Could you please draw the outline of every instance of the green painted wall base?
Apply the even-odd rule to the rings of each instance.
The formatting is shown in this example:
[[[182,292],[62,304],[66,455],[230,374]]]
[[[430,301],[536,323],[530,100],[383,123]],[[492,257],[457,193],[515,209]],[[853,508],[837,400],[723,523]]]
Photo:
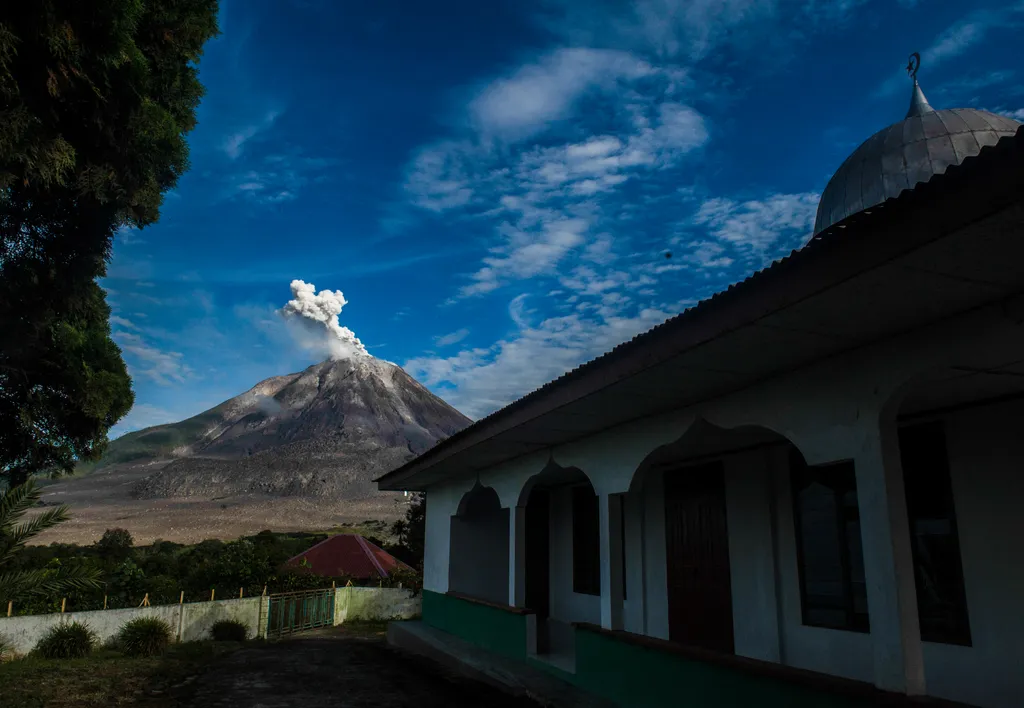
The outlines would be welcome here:
[[[600,633],[577,628],[575,635],[577,672],[573,680],[579,686],[623,705],[636,706],[671,706],[683,705],[695,707],[752,706],[759,708],[851,708],[870,704],[844,696],[825,693],[787,681],[750,674],[740,669],[702,662],[675,654],[620,641]]]
[[[580,626],[575,630],[576,672],[569,673],[526,655],[527,616],[425,590],[423,594],[423,623],[506,657],[523,660],[529,666],[541,669],[581,688],[622,705],[644,707],[685,705],[689,708],[721,708],[725,706],[773,708],[865,708],[873,704],[870,700],[826,692],[784,680],[751,674],[739,668],[707,663],[677,654],[621,640]]]
[[[527,616],[464,600],[443,594],[424,590],[422,604],[422,621],[429,626],[456,636],[503,656],[520,659],[526,659],[526,630]]]

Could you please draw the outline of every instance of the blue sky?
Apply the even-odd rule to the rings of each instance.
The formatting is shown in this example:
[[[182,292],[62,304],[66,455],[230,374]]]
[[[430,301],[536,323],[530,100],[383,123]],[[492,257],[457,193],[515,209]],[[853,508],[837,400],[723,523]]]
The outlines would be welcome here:
[[[933,106],[986,108],[1024,119],[1024,72],[1019,40],[1024,22],[1024,3],[887,0],[516,0],[361,3],[320,0],[222,0],[221,36],[209,44],[200,69],[207,90],[190,143],[192,168],[165,199],[159,224],[119,235],[104,285],[114,312],[112,326],[133,377],[137,404],[111,435],[193,415],[271,376],[300,370],[326,356],[296,340],[278,312],[292,296],[288,285],[296,278],[345,295],[339,324],[352,330],[373,355],[396,363],[471,417],[483,416],[801,246],[810,235],[818,196],[835,168],[864,138],[905,115],[911,86],[903,68],[911,51],[923,54],[919,80]]]

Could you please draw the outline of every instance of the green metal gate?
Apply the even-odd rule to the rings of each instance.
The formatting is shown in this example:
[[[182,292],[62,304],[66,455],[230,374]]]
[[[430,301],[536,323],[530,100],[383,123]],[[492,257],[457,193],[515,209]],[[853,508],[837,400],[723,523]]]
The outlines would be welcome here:
[[[323,590],[299,591],[269,595],[267,638],[277,637],[293,633],[333,625],[335,604],[335,589],[321,589]]]

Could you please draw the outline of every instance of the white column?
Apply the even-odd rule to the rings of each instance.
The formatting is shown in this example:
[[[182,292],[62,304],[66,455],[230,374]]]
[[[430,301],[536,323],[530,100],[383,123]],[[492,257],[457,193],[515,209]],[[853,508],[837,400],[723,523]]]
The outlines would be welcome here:
[[[644,505],[646,497],[641,491],[624,495],[622,501],[625,512],[625,556],[626,560],[623,575],[626,580],[625,586],[624,607],[628,611],[623,619],[624,629],[639,634],[646,634],[646,612],[645,608],[646,592],[644,553]]]
[[[599,498],[600,520],[601,586],[601,624],[604,629],[623,630],[623,618],[622,515],[621,511],[622,495],[616,494],[601,494]]]
[[[894,419],[887,419],[877,428],[869,431],[855,458],[857,488],[876,686],[882,689],[915,695],[925,695],[925,680],[908,517],[896,426]]]
[[[508,605],[514,607],[525,607],[526,569],[526,507],[514,506],[509,509],[509,542]]]

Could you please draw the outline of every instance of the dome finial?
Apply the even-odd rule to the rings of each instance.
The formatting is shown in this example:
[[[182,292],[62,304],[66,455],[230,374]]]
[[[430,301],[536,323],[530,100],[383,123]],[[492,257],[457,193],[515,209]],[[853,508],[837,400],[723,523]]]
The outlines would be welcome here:
[[[910,55],[906,71],[913,81],[913,86],[910,107],[906,116],[908,118],[934,112],[934,110],[928,103],[918,83],[917,74],[920,66],[921,58],[919,53],[915,52]]]

